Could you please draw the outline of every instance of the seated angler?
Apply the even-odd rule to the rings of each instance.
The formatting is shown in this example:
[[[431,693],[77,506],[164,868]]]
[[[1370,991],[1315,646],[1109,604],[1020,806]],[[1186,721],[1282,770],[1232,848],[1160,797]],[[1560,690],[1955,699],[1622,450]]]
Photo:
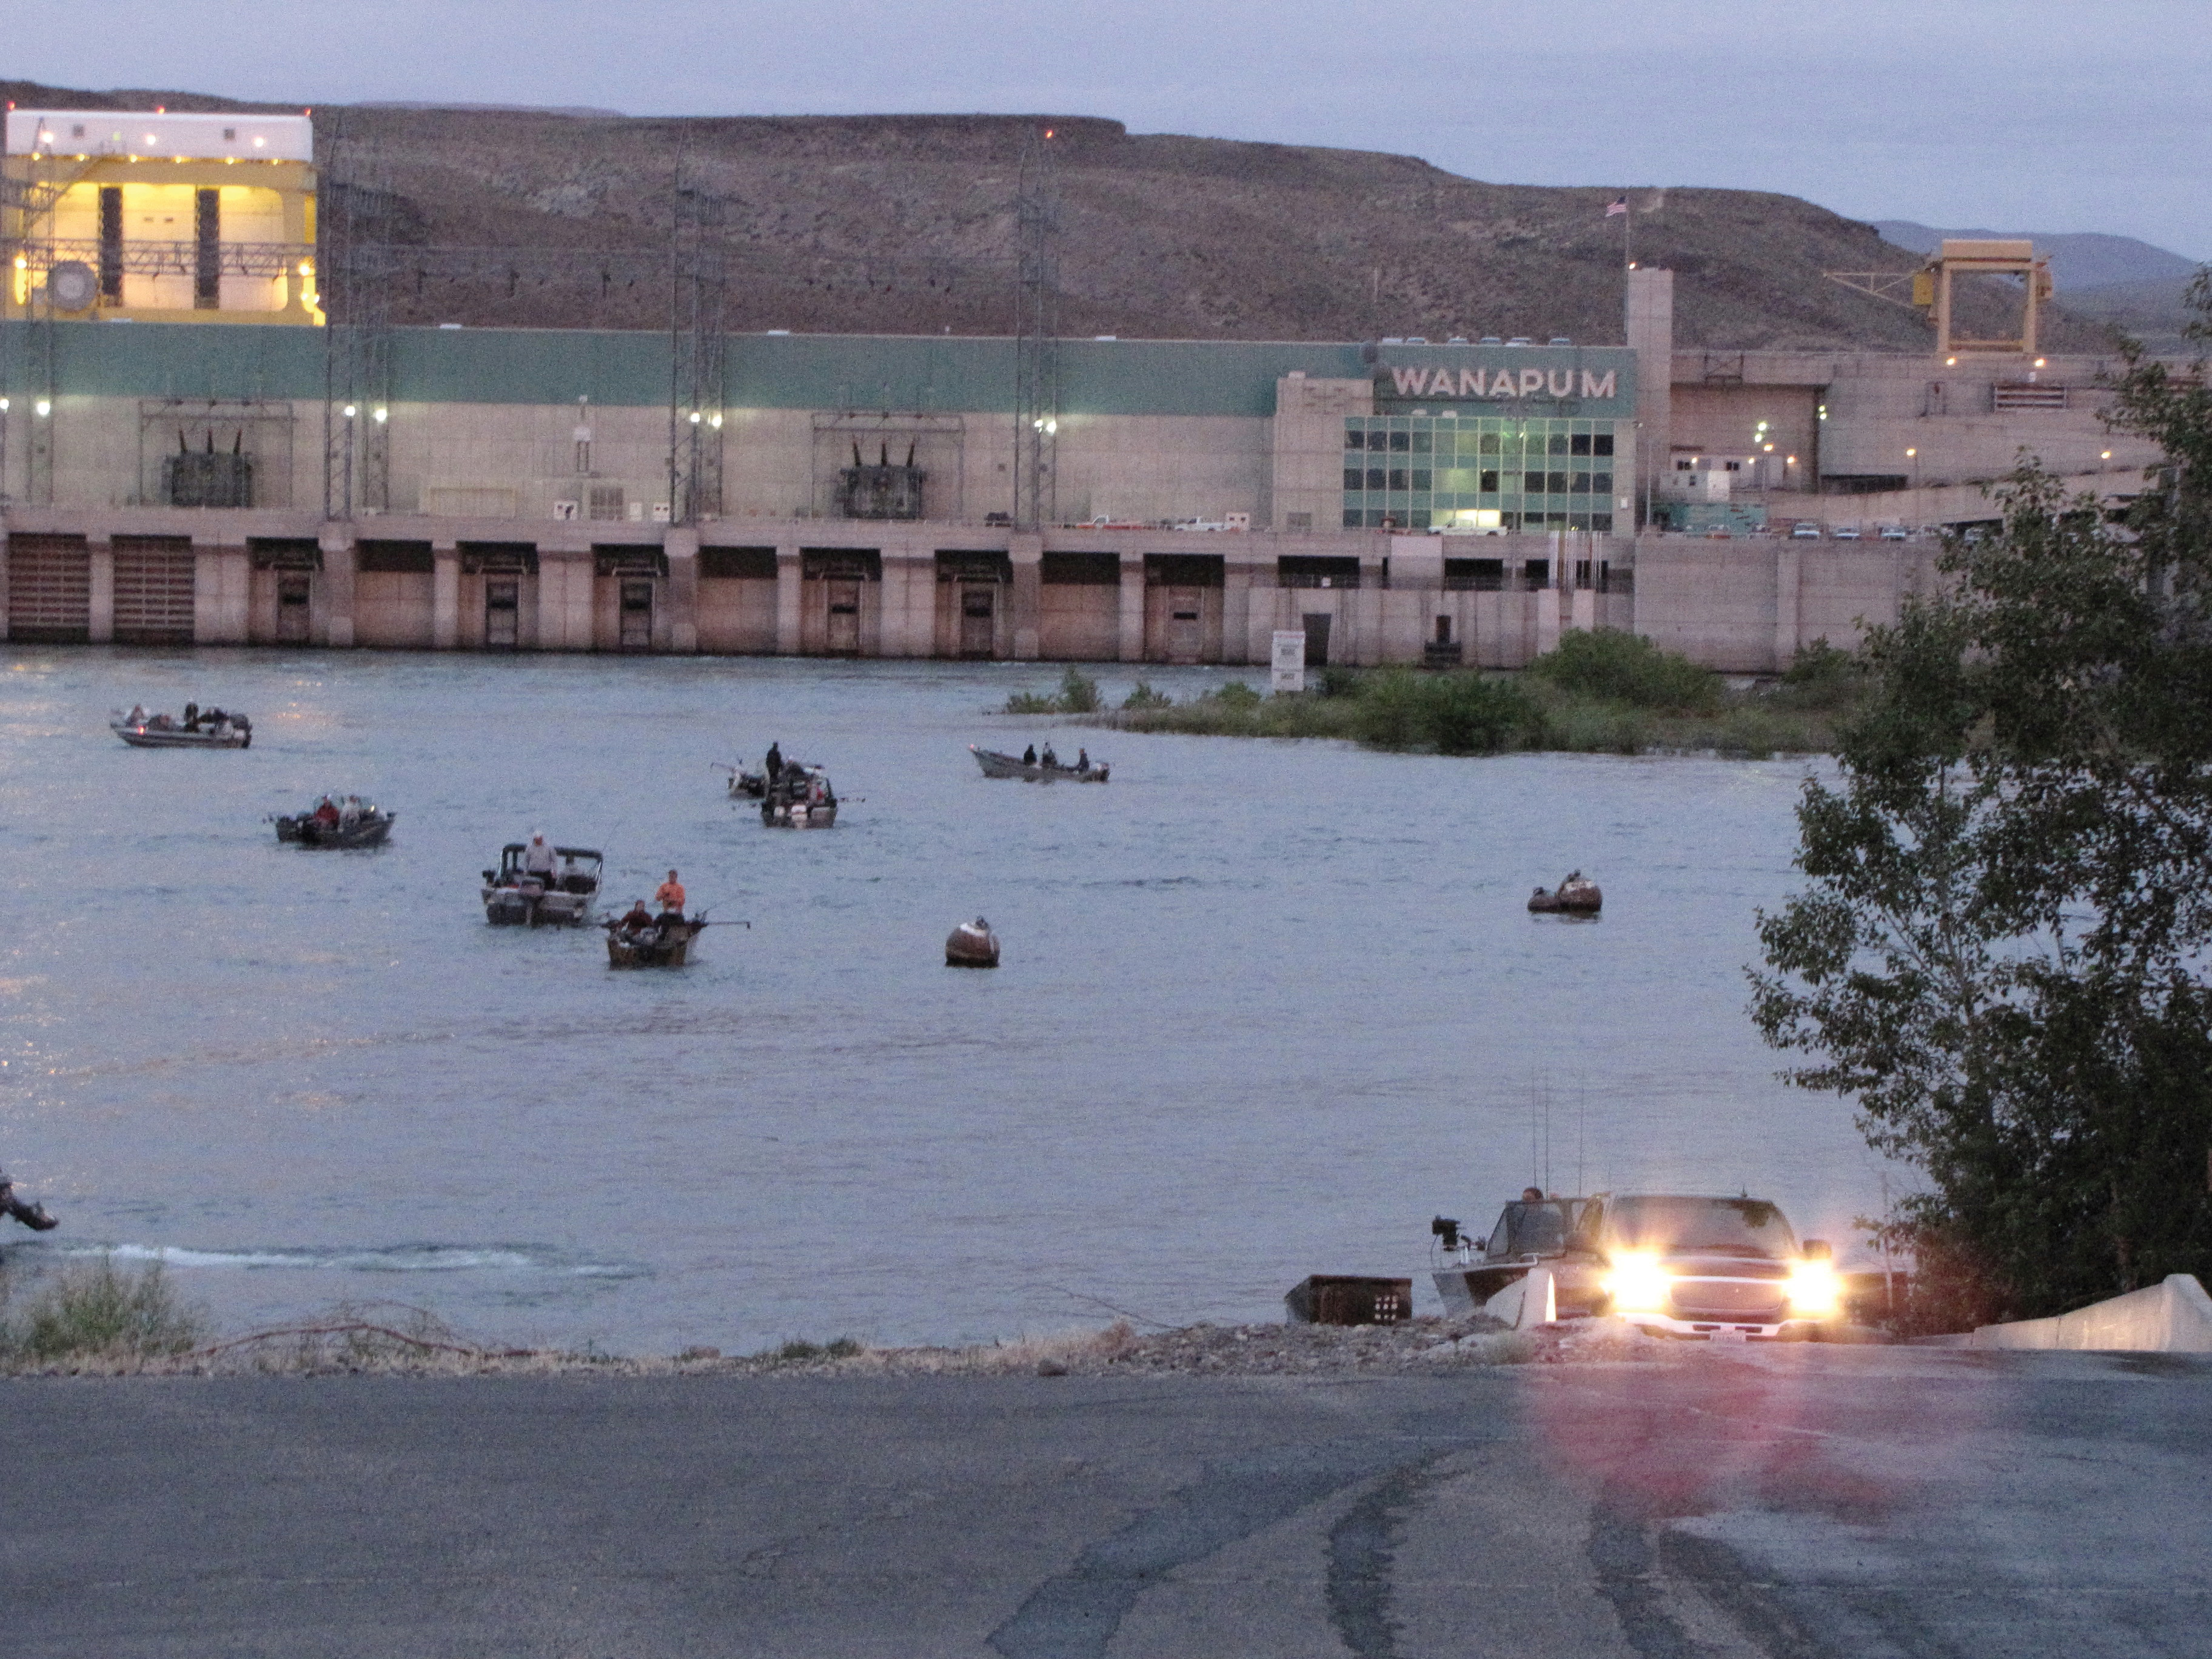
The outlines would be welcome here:
[[[317,823],[325,828],[334,828],[339,823],[341,816],[339,809],[331,798],[326,795],[319,801],[312,816]]]
[[[1048,742],[1041,755],[1041,764],[1048,768],[1057,768],[1059,764],[1055,753]]]
[[[636,899],[629,911],[621,917],[618,925],[624,933],[635,933],[651,928],[654,923],[643,899]]]
[[[1034,744],[1030,744],[1025,750],[1022,757],[1024,765],[1033,765],[1037,763],[1037,751]]]

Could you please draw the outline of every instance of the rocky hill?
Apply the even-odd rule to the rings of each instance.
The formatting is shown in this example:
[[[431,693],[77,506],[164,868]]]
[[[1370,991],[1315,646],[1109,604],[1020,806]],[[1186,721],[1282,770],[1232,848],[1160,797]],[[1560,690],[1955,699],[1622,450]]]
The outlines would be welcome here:
[[[393,293],[397,320],[520,325],[662,326],[667,315],[666,246],[677,182],[721,202],[732,257],[729,325],[806,331],[1007,333],[1013,319],[1014,204],[1024,133],[1051,125],[1061,211],[1062,332],[1161,337],[1352,339],[1386,335],[1620,338],[1623,219],[1604,215],[1613,189],[1502,185],[1455,176],[1411,156],[1128,132],[1120,123],[1092,118],[919,116],[653,118],[579,112],[362,106],[314,111],[325,167],[326,221],[346,207],[368,235],[413,246],[545,250],[536,260],[402,259]],[[1708,349],[1925,349],[1928,327],[1914,312],[1828,282],[1824,271],[1909,270],[1918,260],[1863,225],[1790,196],[1676,187],[1631,191],[1635,257],[1675,270],[1677,342]],[[20,104],[98,107],[269,108],[186,93],[77,91],[13,82],[0,87]],[[2098,324],[2060,318],[2051,348],[2106,350],[2112,339]]]

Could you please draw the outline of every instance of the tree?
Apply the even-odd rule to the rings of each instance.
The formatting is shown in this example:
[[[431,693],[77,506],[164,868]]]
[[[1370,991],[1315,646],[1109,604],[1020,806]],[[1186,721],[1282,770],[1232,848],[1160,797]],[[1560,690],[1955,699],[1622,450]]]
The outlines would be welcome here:
[[[1921,1317],[1930,1328],[2054,1312],[2212,1264],[2212,395],[2203,374],[2175,374],[2133,353],[2116,390],[2113,426],[2157,439],[2166,455],[2120,526],[2029,464],[2001,491],[2002,530],[1946,549],[1943,591],[1906,604],[1896,625],[1872,630],[1861,649],[1869,696],[1840,734],[1837,784],[1808,783],[1799,812],[1804,891],[1759,921],[1765,969],[1753,972],[1753,1016],[1769,1042],[1809,1056],[1788,1079],[1854,1098],[1871,1144],[1921,1165],[1929,1182],[1893,1224],[1919,1257]],[[2195,284],[2196,339],[2212,343],[2212,271]]]

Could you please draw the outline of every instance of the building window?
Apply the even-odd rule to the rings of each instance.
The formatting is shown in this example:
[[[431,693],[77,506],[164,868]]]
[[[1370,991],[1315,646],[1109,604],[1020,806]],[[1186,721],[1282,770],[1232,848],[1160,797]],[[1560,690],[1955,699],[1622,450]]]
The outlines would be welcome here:
[[[1357,492],[1364,488],[1364,472],[1358,468],[1345,468],[1343,473],[1343,489],[1348,492]]]

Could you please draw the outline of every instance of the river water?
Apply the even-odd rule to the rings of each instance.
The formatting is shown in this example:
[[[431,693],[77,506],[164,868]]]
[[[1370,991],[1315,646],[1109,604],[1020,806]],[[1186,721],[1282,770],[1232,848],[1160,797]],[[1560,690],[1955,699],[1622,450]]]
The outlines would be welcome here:
[[[0,648],[0,844],[11,909],[0,959],[0,1159],[65,1219],[60,1232],[5,1241],[23,1259],[97,1250],[169,1262],[176,1283],[234,1330],[379,1299],[425,1306],[480,1337],[649,1352],[850,1334],[872,1340],[977,1340],[1101,1322],[1115,1309],[1164,1322],[1277,1318],[1286,1287],[1317,1270],[1421,1275],[1433,1212],[1484,1225],[1522,1184],[1753,1192],[1780,1199],[1803,1232],[1848,1240],[1851,1217],[1878,1209],[1880,1171],[1840,1103],[1784,1088],[1745,1013],[1756,908],[1786,894],[1802,763],[1546,756],[1459,759],[1370,754],[1347,745],[1054,732],[1115,763],[1105,787],[986,781],[963,744],[1018,749],[1047,728],[992,712],[1057,672],[1029,665]],[[599,933],[487,927],[477,872],[531,830],[607,851],[611,899],[646,894],[672,863],[714,921],[684,972],[610,972]],[[713,762],[758,757],[769,740],[829,768],[848,805],[833,831],[772,831],[726,798]],[[109,708],[194,699],[251,712],[257,738],[243,753],[135,752],[102,729]],[[388,848],[349,854],[279,848],[264,818],[332,788],[360,792],[399,815]],[[1524,896],[1573,866],[1603,882],[1607,910],[1594,924],[1527,915]],[[980,912],[1006,940],[997,972],[946,969],[944,934]],[[1218,670],[1151,672],[1179,697],[1226,677]]]

